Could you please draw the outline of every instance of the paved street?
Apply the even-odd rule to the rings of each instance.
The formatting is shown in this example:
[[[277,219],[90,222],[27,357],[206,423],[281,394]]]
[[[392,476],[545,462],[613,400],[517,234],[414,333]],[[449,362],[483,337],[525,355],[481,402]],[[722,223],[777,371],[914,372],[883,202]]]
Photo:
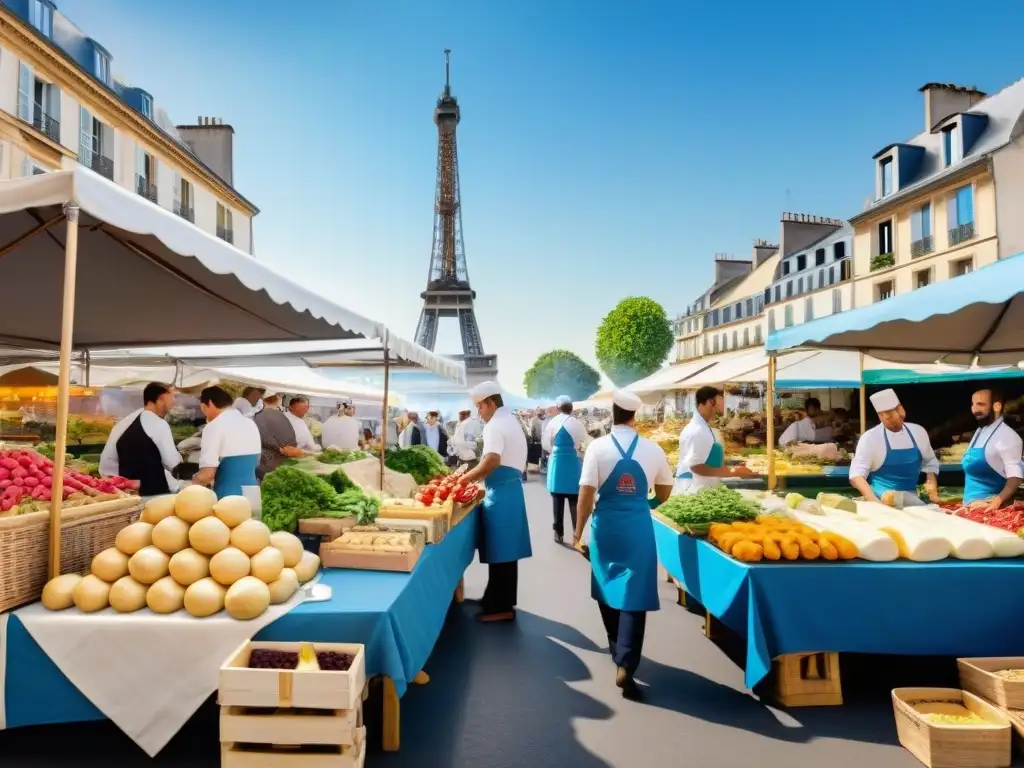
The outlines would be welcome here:
[[[911,768],[919,763],[897,745],[887,690],[897,684],[955,685],[955,667],[949,662],[902,663],[863,659],[844,660],[843,677],[848,700],[846,707],[782,712],[766,706],[743,688],[741,669],[701,634],[702,619],[676,606],[674,588],[662,585],[662,610],[649,619],[645,658],[637,678],[648,687],[645,704],[626,702],[618,695],[598,613],[589,596],[589,570],[583,558],[551,542],[549,498],[541,482],[533,478],[527,487],[535,556],[521,566],[519,619],[515,625],[478,626],[471,617],[476,607],[470,602],[454,609],[427,669],[433,680],[426,686],[413,686],[403,700],[401,753],[381,754],[376,736],[366,764],[375,768],[538,768],[562,764],[578,768],[664,768],[671,765],[728,766],[760,765],[796,768],[827,765],[831,768]],[[103,765],[218,766],[216,709],[209,702],[155,762],[148,759],[109,723],[0,733],[0,768]],[[467,574],[467,597],[481,594],[486,570],[475,564]],[[808,610],[843,610],[841,605],[808,606]]]

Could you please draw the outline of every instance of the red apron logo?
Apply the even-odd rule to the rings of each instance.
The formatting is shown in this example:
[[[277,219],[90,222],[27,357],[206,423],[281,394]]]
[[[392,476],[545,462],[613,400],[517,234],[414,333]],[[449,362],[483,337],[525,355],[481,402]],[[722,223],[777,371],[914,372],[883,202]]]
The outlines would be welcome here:
[[[619,493],[626,494],[635,495],[636,491],[636,484],[632,475],[624,472],[618,480],[617,489]]]

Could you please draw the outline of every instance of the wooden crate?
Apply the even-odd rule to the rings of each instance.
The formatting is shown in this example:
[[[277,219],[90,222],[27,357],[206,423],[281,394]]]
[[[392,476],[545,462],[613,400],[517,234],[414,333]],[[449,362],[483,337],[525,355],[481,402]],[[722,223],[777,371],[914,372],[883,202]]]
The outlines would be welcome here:
[[[424,507],[420,508],[404,506],[382,506],[378,513],[378,518],[395,518],[413,520],[433,520],[435,543],[441,541],[451,528],[452,522],[453,505],[447,503],[440,507]]]
[[[828,652],[789,654],[779,657],[773,662],[774,680],[774,696],[779,703],[787,707],[828,706],[839,706],[843,704],[838,653]]]
[[[218,700],[222,706],[232,706],[270,708],[304,708],[334,710],[348,710],[355,709],[366,683],[364,646],[360,644],[332,643],[312,643],[314,651],[332,651],[354,655],[352,667],[346,672],[249,669],[248,664],[250,652],[255,649],[298,652],[304,643],[245,641],[220,668]]]
[[[222,768],[364,768],[366,749],[365,729],[361,727],[357,733],[357,743],[349,746],[309,745],[287,746],[272,746],[234,743],[222,744]]]
[[[341,710],[262,708],[223,706],[220,712],[220,742],[225,743],[284,745],[318,745],[351,746],[357,743],[358,728],[362,727],[361,701],[355,709]]]
[[[320,550],[320,558],[324,567],[401,572],[412,572],[421,555],[424,547],[422,537],[414,536],[414,547],[409,553],[350,549],[331,542],[322,544]]]
[[[345,518],[309,518],[298,521],[298,533],[320,536],[332,540],[338,538],[347,530],[356,525],[356,519],[354,516]]]
[[[971,693],[957,689],[933,688],[898,688],[891,691],[899,743],[929,768],[1007,768],[1011,763],[1011,729],[1009,720],[997,708]],[[932,722],[914,708],[913,704],[922,701],[947,701],[961,704],[991,723],[983,726],[959,725],[945,725]]]
[[[962,688],[1002,708],[1014,710],[1024,710],[1024,680],[1008,680],[995,674],[997,671],[1011,669],[1024,669],[1024,657],[989,657],[987,658],[958,658],[957,662],[960,681]]]
[[[419,533],[427,544],[438,543],[440,540],[434,530],[441,530],[440,526],[435,526],[435,520],[429,519],[422,519],[402,518],[388,514],[377,517],[375,524],[394,531],[406,531]]]

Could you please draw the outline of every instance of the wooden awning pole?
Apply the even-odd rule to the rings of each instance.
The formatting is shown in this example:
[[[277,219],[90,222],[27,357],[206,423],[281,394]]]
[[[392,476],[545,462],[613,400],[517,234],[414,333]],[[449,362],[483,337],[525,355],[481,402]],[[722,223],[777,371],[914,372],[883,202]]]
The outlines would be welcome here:
[[[864,381],[864,365],[865,355],[862,350],[859,354],[859,406],[860,434],[863,435],[866,430],[866,416],[867,412],[866,403],[866,385]]]
[[[775,386],[777,359],[774,354],[770,354],[768,358],[767,388],[766,397],[766,433],[768,468],[768,475],[767,484],[769,490],[775,490],[777,483],[775,468],[775,424],[774,420]]]
[[[382,411],[381,430],[380,475],[381,492],[384,492],[385,471],[386,467],[385,462],[385,457],[387,445],[388,431],[389,401],[389,390],[390,368],[388,344],[389,344],[388,332],[386,329],[383,342],[384,368],[384,385]]]

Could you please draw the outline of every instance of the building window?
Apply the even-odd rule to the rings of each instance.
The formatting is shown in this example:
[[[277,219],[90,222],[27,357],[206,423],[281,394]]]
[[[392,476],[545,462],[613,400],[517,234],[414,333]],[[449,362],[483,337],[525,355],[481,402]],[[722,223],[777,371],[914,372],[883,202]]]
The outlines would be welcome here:
[[[22,159],[21,176],[25,177],[44,174],[49,172],[53,169],[48,168],[26,154]]]
[[[813,298],[809,296],[805,301],[805,314],[804,321],[806,322],[810,321],[814,319]]]
[[[826,257],[826,252],[824,248],[818,248],[815,252],[815,265],[818,266],[824,265]]]
[[[881,196],[884,197],[893,193],[893,159],[890,157],[880,161]]]
[[[878,224],[878,232],[877,255],[894,254],[893,239],[893,224],[892,220],[886,220]]]
[[[877,283],[875,286],[875,301],[878,302],[886,300],[892,297],[895,293],[894,280],[887,280]]]
[[[176,175],[174,182],[174,191],[173,212],[187,220],[194,223],[195,219],[194,202],[194,190],[191,183],[186,179]]]
[[[713,351],[717,354],[720,350],[720,340],[718,335],[715,335],[713,341]]]
[[[806,267],[807,258],[805,254],[797,256],[797,271],[803,271]]]
[[[824,287],[825,283],[825,276],[826,274],[824,269],[818,271],[818,281],[817,288],[820,289]]]
[[[754,345],[760,345],[763,343],[762,338],[762,332],[761,325],[759,324],[755,326],[754,339]]]
[[[949,246],[952,247],[972,238],[975,234],[973,198],[973,188],[970,184],[958,189],[948,203],[948,213],[949,229],[948,236]]]
[[[54,7],[45,0],[29,0],[28,8],[30,24],[34,27],[44,36],[48,38],[52,38],[53,13]]]
[[[828,285],[834,284],[835,280],[835,267],[830,265],[828,275]]]
[[[774,301],[777,302],[781,300],[781,285],[776,285],[774,289]]]
[[[785,307],[784,312],[784,323],[785,327],[790,327],[794,324],[793,317],[793,306],[794,305],[790,304]]]
[[[769,310],[768,315],[768,332],[770,333],[775,331],[776,327],[774,310]]]
[[[849,280],[852,276],[852,260],[846,259],[840,262],[840,281]]]
[[[91,115],[83,106],[80,110],[80,131],[79,162],[99,174],[113,181],[114,172],[113,158],[114,132],[110,127]]]
[[[832,294],[832,310],[833,314],[841,313],[843,310],[843,306],[842,293],[841,289],[833,289]]]
[[[782,265],[782,275],[785,276],[789,274],[791,269],[791,265],[789,261],[784,261]]]
[[[744,347],[750,346],[749,327],[748,328],[744,328],[743,333],[743,343]]]
[[[154,203],[158,203],[156,162],[154,157],[140,147],[136,147],[136,193]]]
[[[753,316],[754,312],[754,300],[755,299],[751,298],[746,300],[746,311],[745,316],[749,317]]]
[[[931,226],[932,214],[930,204],[926,203],[911,213],[911,257],[918,257],[930,253],[934,250]]]
[[[738,347],[738,333],[735,329],[732,333],[732,346],[734,349]]]
[[[917,289],[926,287],[932,282],[931,277],[931,268],[916,271],[914,274],[914,288]]]
[[[722,312],[723,312],[723,323],[729,323],[731,320],[731,307],[725,307]]]
[[[949,266],[949,274],[950,278],[960,277],[969,274],[973,271],[973,257],[952,261]]]
[[[793,296],[793,283],[794,282],[790,281],[786,283],[786,297],[789,298]]]
[[[233,243],[233,218],[232,211],[218,202],[217,205],[217,218],[216,222],[217,232],[217,236],[229,243]],[[717,350],[717,338],[716,340],[716,352]]]
[[[958,125],[952,125],[942,130],[943,155],[944,166],[947,167],[959,161],[960,157],[960,148]]]
[[[59,87],[40,78],[35,74],[31,67],[19,61],[18,98],[18,117],[31,125],[38,131],[54,142],[60,143],[60,114],[61,96]]]
[[[94,53],[94,73],[97,79],[105,85],[111,86],[111,62],[109,56],[102,51],[96,50]]]
[[[151,96],[147,94],[141,94],[141,111],[144,116],[152,120],[153,118],[153,101]]]
[[[772,300],[771,291],[771,287],[764,289],[764,304],[770,304]]]
[[[798,278],[797,289],[797,295],[798,295],[804,292],[804,278]]]
[[[846,255],[845,241],[838,241],[833,246],[833,259],[836,261],[843,259]]]

